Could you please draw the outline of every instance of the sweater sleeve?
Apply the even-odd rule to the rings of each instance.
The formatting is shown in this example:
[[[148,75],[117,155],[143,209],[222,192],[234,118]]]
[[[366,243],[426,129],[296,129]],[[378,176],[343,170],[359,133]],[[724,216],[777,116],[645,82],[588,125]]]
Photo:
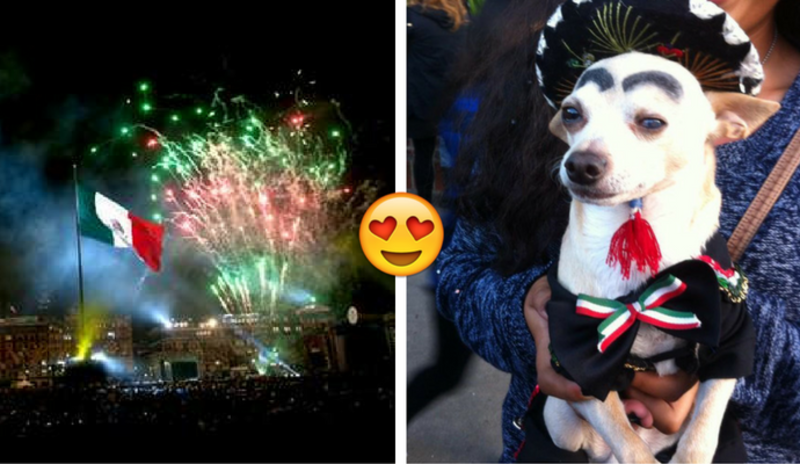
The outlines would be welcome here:
[[[787,307],[785,302],[771,295],[759,293],[751,290],[748,296],[748,304],[756,334],[756,348],[753,374],[739,381],[732,398],[740,409],[743,429],[752,434],[759,436],[762,446],[792,450],[798,450],[797,437],[800,437],[800,369],[800,327],[798,323],[787,319]]]
[[[442,315],[454,322],[463,340],[471,349],[498,369],[535,380],[535,343],[524,318],[523,309],[524,300],[528,290],[535,280],[545,274],[557,252],[557,248],[548,250],[551,259],[522,272],[505,277],[490,267],[499,244],[498,238],[482,228],[467,225],[462,222],[457,225],[451,244],[440,255],[437,262],[440,280],[437,289],[437,306]]]

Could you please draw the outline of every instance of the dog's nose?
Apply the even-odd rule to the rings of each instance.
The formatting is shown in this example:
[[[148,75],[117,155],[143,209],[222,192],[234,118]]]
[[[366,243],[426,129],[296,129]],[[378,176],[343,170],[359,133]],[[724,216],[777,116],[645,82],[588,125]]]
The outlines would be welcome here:
[[[567,160],[565,166],[569,179],[573,182],[582,185],[591,185],[601,178],[605,172],[607,163],[606,159],[592,152],[586,151],[579,151],[571,154]]]

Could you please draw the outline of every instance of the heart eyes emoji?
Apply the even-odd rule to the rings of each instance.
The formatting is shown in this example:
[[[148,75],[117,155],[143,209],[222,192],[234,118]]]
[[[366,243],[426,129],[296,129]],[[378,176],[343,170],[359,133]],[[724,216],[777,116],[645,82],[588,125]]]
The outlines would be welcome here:
[[[397,192],[381,198],[371,205],[364,214],[359,229],[359,237],[364,254],[371,264],[384,273],[396,276],[409,276],[421,272],[433,263],[442,247],[444,235],[444,228],[438,213],[432,205],[418,196],[402,192]]]
[[[375,220],[371,221],[369,225],[369,230],[374,234],[384,240],[388,241],[397,226],[397,220],[389,215],[383,222]],[[407,227],[414,239],[418,241],[433,232],[434,228],[433,222],[429,220],[421,222],[416,217],[412,217],[407,220]]]

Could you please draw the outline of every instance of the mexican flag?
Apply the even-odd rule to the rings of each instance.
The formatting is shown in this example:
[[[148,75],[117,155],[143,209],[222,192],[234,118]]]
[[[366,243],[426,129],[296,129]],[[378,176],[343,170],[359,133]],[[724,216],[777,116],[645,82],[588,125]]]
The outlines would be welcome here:
[[[78,210],[80,234],[117,247],[132,248],[141,259],[154,271],[160,271],[164,227],[132,215],[128,210],[101,194],[78,185]]]

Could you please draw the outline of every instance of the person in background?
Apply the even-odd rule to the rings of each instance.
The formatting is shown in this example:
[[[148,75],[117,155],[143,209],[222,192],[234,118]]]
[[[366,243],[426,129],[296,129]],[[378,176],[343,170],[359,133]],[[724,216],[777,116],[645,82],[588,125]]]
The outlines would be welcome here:
[[[468,20],[468,11],[462,0],[409,0],[407,4],[407,136],[413,140],[414,150],[414,178],[418,195],[432,203],[434,180],[433,156],[436,148],[437,128],[440,98],[445,87],[450,67],[464,40],[465,26]]]
[[[514,1],[480,32],[481,40],[470,41],[467,60],[456,69],[457,84],[463,89],[482,89],[480,104],[462,144],[455,175],[460,193],[458,200],[459,223],[450,245],[440,254],[437,300],[440,313],[454,322],[469,347],[496,367],[513,375],[503,407],[503,462],[514,462],[525,432],[514,423],[525,414],[529,397],[538,384],[544,393],[570,400],[581,400],[580,387],[555,373],[549,363],[547,322],[541,315],[550,292],[542,276],[556,259],[567,218],[569,199],[550,170],[567,148],[547,130],[551,115],[538,87],[534,66],[539,33],[561,0]],[[751,462],[792,462],[800,455],[800,304],[796,298],[800,291],[800,209],[800,176],[794,176],[739,262],[752,283],[748,303],[757,336],[754,374],[739,382],[731,402],[741,420],[742,432]],[[716,0],[746,31],[764,61],[765,79],[760,97],[781,102],[782,109],[747,140],[719,146],[717,182],[724,194],[720,233],[729,236],[800,125],[800,2],[793,0]],[[675,378],[652,379],[638,374],[634,385],[650,392],[649,382],[686,391],[690,386]]]
[[[417,372],[407,385],[407,422],[411,423],[414,418],[437,398],[455,388],[462,379],[473,353],[465,346],[453,324],[437,312],[435,317],[436,335],[436,356],[434,361]],[[445,188],[437,208],[441,216],[444,228],[444,237],[443,248],[449,243],[455,227],[454,200],[457,194],[454,184],[451,180],[453,168],[460,149],[461,135],[475,110],[477,98],[471,95],[462,95],[445,111],[440,111],[450,99],[448,93],[452,88],[444,80],[435,98],[441,103],[432,107],[431,119],[435,124],[434,131],[438,132],[441,173],[443,178]],[[430,156],[421,164],[420,169],[427,170],[424,174],[418,174],[419,150],[415,154],[415,178],[420,196],[430,201],[432,194],[434,176],[432,162],[434,142],[430,142]],[[484,4],[496,3],[501,0],[468,0],[467,5],[467,14],[472,22],[483,9]],[[423,190],[419,180],[430,174],[430,187]],[[438,283],[438,274],[430,273],[430,288],[435,288]],[[469,28],[461,28],[462,40],[468,41],[470,33]],[[452,59],[456,60],[465,47],[460,47]],[[414,140],[415,152],[419,148],[418,140]],[[411,75],[411,62],[409,53],[409,79]],[[409,135],[412,130],[409,116]]]

